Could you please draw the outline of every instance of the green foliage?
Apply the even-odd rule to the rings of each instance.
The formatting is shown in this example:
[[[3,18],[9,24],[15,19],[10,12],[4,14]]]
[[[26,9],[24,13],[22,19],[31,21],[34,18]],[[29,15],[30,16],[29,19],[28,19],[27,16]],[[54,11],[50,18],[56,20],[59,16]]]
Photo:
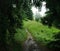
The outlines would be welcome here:
[[[25,15],[30,18],[27,18],[30,19],[31,18],[32,20],[32,13],[30,9],[29,2],[28,0],[23,1],[25,0],[0,0],[0,41],[1,47],[0,45],[1,48],[0,50],[1,51],[8,51],[8,48],[6,48],[8,44],[8,40],[10,43],[14,42],[14,38],[13,38],[16,32],[17,27],[18,28],[22,28],[22,23],[23,25],[22,21],[23,17],[22,15],[26,14]],[[23,14],[21,10],[23,10],[24,13]],[[3,50],[1,50],[1,49],[5,49]]]
[[[60,28],[60,25],[59,24],[60,24],[60,0],[43,0],[44,1],[46,2],[46,7],[50,10],[47,13],[46,17],[45,18],[43,18],[42,22],[44,22],[44,24],[46,24],[45,22],[46,19],[48,23],[47,24],[50,27],[52,26],[53,23],[55,27]],[[39,4],[40,3],[42,2],[42,0],[33,0],[34,4],[36,5],[36,7],[41,7],[41,4]],[[54,23],[54,22],[56,22]],[[38,3],[38,4],[37,4]],[[55,24],[56,23],[56,24]]]
[[[23,19],[27,19],[32,20],[33,19],[32,14],[33,14],[31,9],[29,8],[28,7],[25,11],[22,7],[21,11],[21,15]]]
[[[56,33],[54,36],[55,40],[52,41],[47,44],[47,47],[54,51],[59,51],[60,47],[60,32]]]
[[[45,25],[49,25],[47,26],[51,27],[53,22],[54,17],[53,17],[51,12],[50,11],[45,13],[47,14],[45,17],[41,18],[41,22]]]
[[[60,0],[46,0],[47,4],[46,5],[46,7],[50,9],[50,12],[49,13],[52,12],[52,14],[50,14],[52,16],[48,17],[50,19],[49,21],[52,21],[51,24],[53,24],[56,25],[56,27],[60,28],[59,24],[60,24]],[[55,23],[52,22],[55,22]],[[56,24],[55,24],[56,23]]]
[[[23,47],[22,47],[24,43],[27,38],[27,34],[25,29],[16,29],[17,32],[16,32],[14,36],[15,42],[13,44],[13,51],[23,51]]]
[[[20,8],[20,13],[23,19],[28,19],[32,20],[32,12],[30,2],[30,0],[19,0],[22,1],[20,5],[21,5]]]
[[[17,33],[15,33],[14,38],[16,42],[17,40],[17,42],[22,44],[27,38],[27,34],[25,30],[26,29],[17,29],[17,31],[16,29]]]
[[[34,21],[24,21],[24,27],[28,29],[29,31],[29,33],[30,31],[32,35],[37,42],[42,42],[47,44],[48,43],[55,40],[54,35],[56,35],[56,33],[60,31],[60,30],[55,28],[56,27],[47,28],[49,27],[41,24],[41,23]]]

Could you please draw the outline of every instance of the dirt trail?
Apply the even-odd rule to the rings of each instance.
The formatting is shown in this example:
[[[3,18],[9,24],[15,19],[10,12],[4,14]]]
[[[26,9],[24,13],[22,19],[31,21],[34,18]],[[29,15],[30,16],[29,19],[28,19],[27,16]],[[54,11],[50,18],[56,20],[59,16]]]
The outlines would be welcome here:
[[[31,34],[26,28],[26,31],[28,35],[27,39],[24,44],[24,51],[40,51],[42,50],[38,47],[37,43],[36,43],[31,35]]]

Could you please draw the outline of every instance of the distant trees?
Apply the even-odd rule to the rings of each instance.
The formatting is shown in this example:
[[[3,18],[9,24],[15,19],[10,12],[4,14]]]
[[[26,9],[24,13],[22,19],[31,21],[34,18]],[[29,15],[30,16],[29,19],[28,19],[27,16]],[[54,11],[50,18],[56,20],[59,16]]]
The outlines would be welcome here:
[[[23,18],[24,19],[28,19],[32,20],[32,12],[31,7],[30,0],[23,0],[22,6],[21,9],[21,15]]]
[[[48,27],[51,27],[52,26],[53,18],[52,13],[50,11],[45,13],[48,14],[42,18],[41,17],[41,21],[44,25],[48,25]]]
[[[49,8],[50,11],[48,11],[47,16],[43,18],[45,20],[46,19],[48,23],[48,26],[52,26],[52,25],[58,28],[60,28],[60,0],[44,0],[42,1],[46,1],[46,7]],[[41,4],[42,0],[33,0],[33,4],[37,7],[40,7],[41,9]]]
[[[49,24],[51,24],[52,26],[52,24],[57,27],[60,28],[60,0],[46,0],[46,4],[47,2],[46,7],[49,8],[50,11],[48,12],[46,17],[42,19],[50,19],[48,20],[47,20]],[[50,13],[50,17],[49,15]]]

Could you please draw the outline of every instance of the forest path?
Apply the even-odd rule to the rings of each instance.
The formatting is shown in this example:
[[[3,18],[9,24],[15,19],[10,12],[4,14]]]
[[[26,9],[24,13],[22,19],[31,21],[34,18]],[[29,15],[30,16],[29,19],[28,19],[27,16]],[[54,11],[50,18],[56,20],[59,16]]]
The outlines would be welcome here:
[[[28,35],[27,39],[24,44],[24,51],[41,51],[41,50],[38,45],[34,40],[31,34],[28,30],[27,28],[26,31]]]

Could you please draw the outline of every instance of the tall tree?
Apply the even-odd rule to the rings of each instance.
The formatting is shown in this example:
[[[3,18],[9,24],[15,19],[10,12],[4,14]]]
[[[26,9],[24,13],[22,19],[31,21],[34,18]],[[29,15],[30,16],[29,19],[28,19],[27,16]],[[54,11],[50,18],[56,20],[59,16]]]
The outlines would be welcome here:
[[[22,28],[22,20],[23,19],[21,14],[22,12],[21,12],[21,9],[24,9],[25,6],[25,9],[27,8],[29,8],[27,11],[30,11],[30,12],[26,12],[26,9],[25,12],[26,12],[26,15],[29,15],[30,16],[28,13],[30,13],[31,12],[30,9],[28,5],[29,3],[27,4],[27,1],[29,2],[29,0],[27,0],[24,2],[24,0],[0,0],[0,51],[8,51],[8,49],[7,49],[7,41],[13,42],[14,41],[14,35],[16,31],[16,28]],[[23,4],[26,4],[26,5],[23,5]],[[32,14],[31,14],[32,15]],[[11,41],[10,40],[11,40]]]
[[[47,12],[51,14],[50,15],[49,17],[48,14],[47,15],[48,17],[45,17],[47,21],[47,18],[49,19],[48,22],[49,23],[50,21],[51,26],[53,24],[55,26],[59,28],[60,28],[60,0],[46,0],[46,4],[47,2],[46,7],[50,9],[49,10],[51,11]]]
[[[13,36],[14,36],[15,31],[16,27],[18,27],[18,23],[19,23],[19,17],[21,17],[19,16],[19,12],[17,11],[17,14],[16,14],[17,15],[17,20],[16,20],[16,18],[14,17],[14,15],[13,15],[13,4],[16,4],[17,5],[17,8],[14,8],[18,10],[18,4],[17,4],[18,3],[18,1],[17,2],[15,0],[13,1],[12,0],[0,0],[0,51],[9,51],[7,50],[7,40],[10,40],[11,39],[13,40]],[[9,34],[9,37],[7,37],[7,34]],[[22,24],[20,23],[20,24]],[[21,20],[21,19],[20,19]],[[18,21],[18,22],[17,21]],[[21,26],[21,25],[20,25]]]

